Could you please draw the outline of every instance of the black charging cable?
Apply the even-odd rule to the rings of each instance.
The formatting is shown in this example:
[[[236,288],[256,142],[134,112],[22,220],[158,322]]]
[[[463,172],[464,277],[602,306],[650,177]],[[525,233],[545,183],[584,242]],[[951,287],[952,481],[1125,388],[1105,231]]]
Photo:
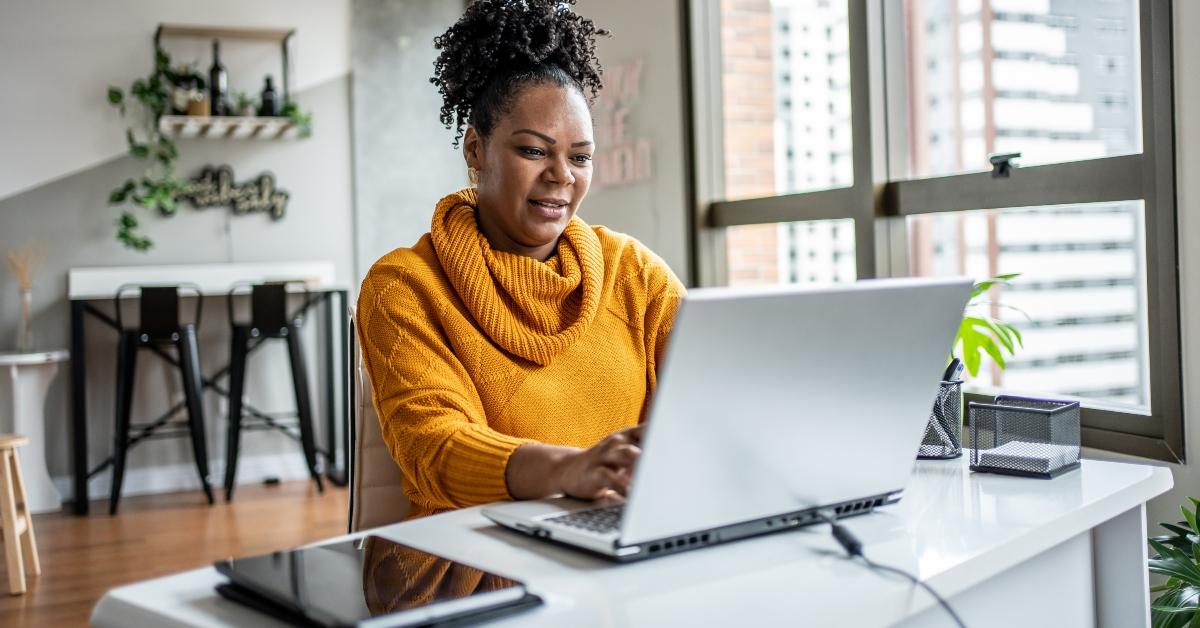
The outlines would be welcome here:
[[[818,515],[831,526],[832,534],[835,539],[847,553],[850,559],[860,558],[870,569],[898,574],[910,580],[915,584],[923,588],[938,602],[959,628],[965,628],[965,624],[945,599],[930,586],[906,571],[898,568],[873,562],[864,555],[862,542],[846,528],[836,521],[836,513],[831,515],[826,512],[818,511]]]

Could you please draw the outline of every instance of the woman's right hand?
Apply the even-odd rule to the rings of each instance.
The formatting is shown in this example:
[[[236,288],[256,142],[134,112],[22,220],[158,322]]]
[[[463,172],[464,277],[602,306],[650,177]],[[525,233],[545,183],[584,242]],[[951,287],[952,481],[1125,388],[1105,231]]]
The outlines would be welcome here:
[[[558,463],[556,471],[562,494],[582,499],[597,499],[611,492],[624,496],[628,491],[636,464],[640,456],[643,424],[612,434],[591,448],[566,456]]]
[[[613,493],[625,496],[631,483],[634,470],[641,452],[642,424],[613,433],[587,450],[534,443],[521,446],[510,456],[506,470],[506,480],[511,496],[516,499],[535,499],[560,494],[582,499],[597,499]]]

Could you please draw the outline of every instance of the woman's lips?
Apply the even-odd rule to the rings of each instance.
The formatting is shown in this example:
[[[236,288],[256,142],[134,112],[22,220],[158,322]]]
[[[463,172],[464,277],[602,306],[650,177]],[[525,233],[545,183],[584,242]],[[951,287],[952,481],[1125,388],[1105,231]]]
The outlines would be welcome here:
[[[528,203],[536,215],[547,219],[554,220],[560,219],[565,216],[569,205],[556,202],[548,202],[533,200],[529,200]]]

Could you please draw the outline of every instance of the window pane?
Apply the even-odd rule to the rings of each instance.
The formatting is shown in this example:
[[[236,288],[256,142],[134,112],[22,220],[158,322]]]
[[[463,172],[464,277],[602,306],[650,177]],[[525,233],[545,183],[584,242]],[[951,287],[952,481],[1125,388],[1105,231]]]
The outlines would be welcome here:
[[[1027,166],[1141,152],[1139,55],[1137,0],[904,0],[909,88],[910,175],[933,176],[989,169],[988,153],[1021,152],[1019,163]]]
[[[1023,334],[1024,344],[1003,372],[990,365],[974,381],[976,387],[1025,394],[1045,394],[1080,398],[1091,405],[1112,406],[1146,412],[1149,406],[1149,387],[1143,233],[1143,203],[1129,202],[930,214],[908,218],[911,264],[914,275],[967,275],[980,279],[1002,273],[1021,273],[1011,286],[996,290],[990,297],[998,305],[982,307],[980,311],[1014,324]]]
[[[852,182],[847,0],[721,0],[722,87],[725,183],[726,198],[732,200],[849,186]]]
[[[731,227],[726,232],[728,273],[729,285],[797,284],[825,284],[854,281],[856,277],[854,219],[837,219]]]

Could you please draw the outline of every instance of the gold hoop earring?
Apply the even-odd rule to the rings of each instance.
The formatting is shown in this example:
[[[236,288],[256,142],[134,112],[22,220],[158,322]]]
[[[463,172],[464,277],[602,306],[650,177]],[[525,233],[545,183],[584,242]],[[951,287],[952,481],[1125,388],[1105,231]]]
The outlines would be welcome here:
[[[476,168],[472,167],[468,167],[467,172],[470,183],[472,187],[477,187],[479,183],[479,172]]]

